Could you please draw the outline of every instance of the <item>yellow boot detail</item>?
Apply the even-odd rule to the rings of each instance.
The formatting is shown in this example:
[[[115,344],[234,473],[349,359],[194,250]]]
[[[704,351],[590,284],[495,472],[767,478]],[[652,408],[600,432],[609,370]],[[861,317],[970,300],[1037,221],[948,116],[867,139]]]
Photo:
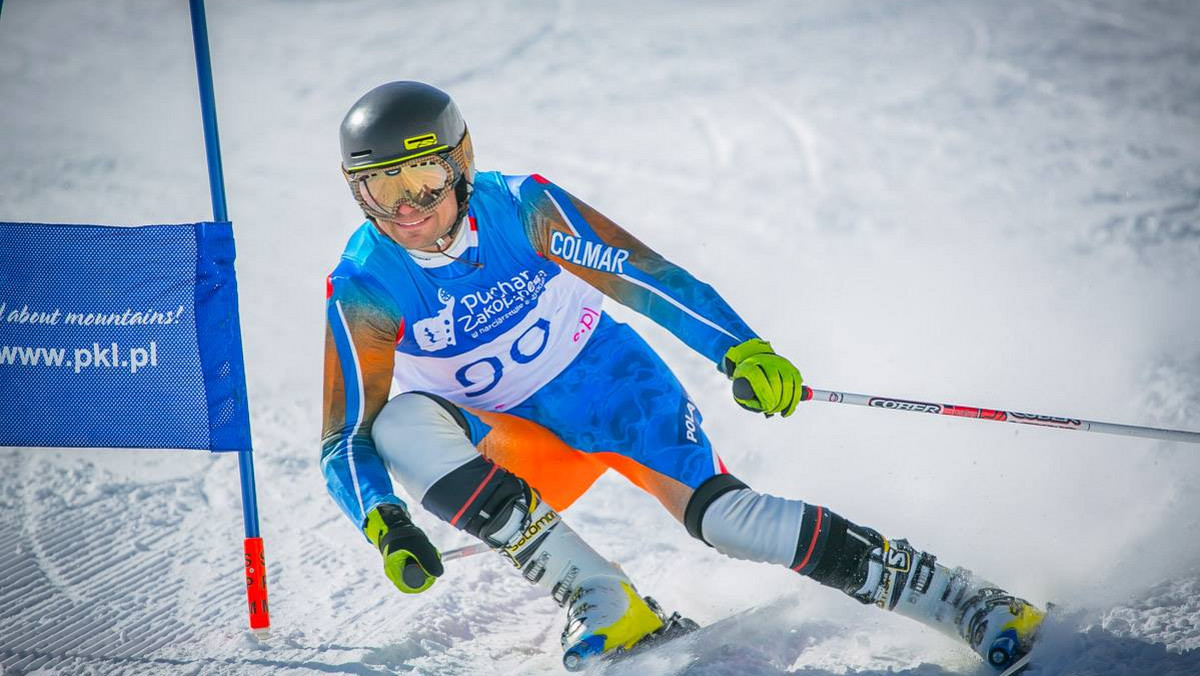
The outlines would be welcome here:
[[[594,633],[603,634],[606,638],[604,647],[605,653],[617,647],[629,649],[640,640],[663,626],[662,620],[631,587],[628,583],[622,582],[621,586],[629,601],[629,607],[625,614],[615,623],[608,627],[598,629]]]
[[[1013,629],[1022,643],[1028,641],[1039,629],[1045,617],[1045,613],[1028,603],[1022,603],[1022,607],[1015,617],[1003,626],[1004,630]]]

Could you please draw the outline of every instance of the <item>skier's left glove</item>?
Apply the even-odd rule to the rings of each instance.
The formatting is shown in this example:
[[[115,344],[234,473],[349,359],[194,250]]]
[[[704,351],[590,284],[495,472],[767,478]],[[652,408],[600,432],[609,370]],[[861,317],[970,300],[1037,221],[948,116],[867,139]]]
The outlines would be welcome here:
[[[744,408],[769,415],[780,412],[785,418],[793,413],[802,396],[802,377],[798,369],[785,358],[774,353],[768,342],[754,338],[733,347],[726,352],[723,359],[723,371],[733,382],[733,395],[737,403]]]
[[[417,526],[413,524],[406,510],[399,504],[384,503],[377,506],[367,515],[364,531],[369,540],[377,546],[383,557],[385,573],[401,592],[413,594],[421,592],[429,588],[444,571],[439,552]]]

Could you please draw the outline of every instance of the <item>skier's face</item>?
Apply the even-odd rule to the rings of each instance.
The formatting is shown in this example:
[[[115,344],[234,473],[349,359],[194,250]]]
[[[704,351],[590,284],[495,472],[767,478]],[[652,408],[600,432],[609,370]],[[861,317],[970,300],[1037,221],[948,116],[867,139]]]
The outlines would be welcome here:
[[[402,203],[397,207],[395,217],[391,218],[376,217],[377,225],[382,232],[406,249],[437,251],[436,240],[446,235],[456,220],[458,210],[456,201],[451,194],[450,199],[445,199],[431,212],[424,213],[412,206]]]

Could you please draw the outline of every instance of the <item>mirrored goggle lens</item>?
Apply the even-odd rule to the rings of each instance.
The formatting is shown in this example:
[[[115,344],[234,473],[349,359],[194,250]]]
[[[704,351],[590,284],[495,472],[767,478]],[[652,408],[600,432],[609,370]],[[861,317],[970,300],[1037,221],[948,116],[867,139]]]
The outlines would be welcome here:
[[[363,176],[353,178],[359,193],[366,205],[382,214],[392,214],[403,203],[419,209],[432,209],[443,199],[451,183],[452,174],[448,165],[441,158],[422,159],[412,163],[375,170]]]

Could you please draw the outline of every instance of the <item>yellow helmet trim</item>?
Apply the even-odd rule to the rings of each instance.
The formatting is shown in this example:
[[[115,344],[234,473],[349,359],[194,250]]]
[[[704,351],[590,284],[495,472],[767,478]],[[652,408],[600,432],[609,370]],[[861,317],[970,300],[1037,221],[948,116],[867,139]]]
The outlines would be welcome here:
[[[450,147],[443,145],[424,150],[424,151],[401,157],[367,165],[346,169],[347,173],[350,174],[366,170],[389,166],[401,163],[413,159],[437,153],[448,149]]]

